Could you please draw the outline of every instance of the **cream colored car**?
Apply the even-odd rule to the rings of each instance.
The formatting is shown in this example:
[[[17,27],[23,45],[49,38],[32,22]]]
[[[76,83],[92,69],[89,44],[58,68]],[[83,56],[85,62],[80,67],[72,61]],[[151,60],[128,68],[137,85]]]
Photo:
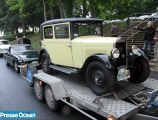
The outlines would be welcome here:
[[[122,40],[118,37],[104,37],[103,35],[102,20],[98,19],[90,18],[66,18],[64,19],[58,19],[52,20],[45,22],[41,25],[41,44],[42,48],[40,52],[40,57],[39,59],[44,72],[49,73],[53,72],[53,70],[57,70],[68,74],[81,73],[86,79],[88,84],[94,93],[98,95],[102,95],[114,90],[114,84],[118,81],[122,80],[127,79],[131,82],[136,83],[140,83],[146,80],[149,75],[150,71],[149,65],[144,52],[135,46],[132,46],[127,54],[126,42]]]

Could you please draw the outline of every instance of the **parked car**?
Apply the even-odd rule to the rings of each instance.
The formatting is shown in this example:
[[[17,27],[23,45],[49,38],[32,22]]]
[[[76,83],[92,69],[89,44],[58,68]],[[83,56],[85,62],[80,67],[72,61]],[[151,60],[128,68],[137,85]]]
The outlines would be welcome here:
[[[10,46],[10,44],[8,40],[0,39],[0,56],[4,56],[2,55],[7,52]]]
[[[38,53],[33,49],[31,45],[25,44],[16,44],[18,45],[14,45],[10,46],[7,52],[7,53],[4,54],[4,57],[6,65],[9,66],[9,65],[14,66],[15,71],[18,72],[20,71],[20,65],[30,64],[34,64],[35,66],[37,65],[38,67],[38,62],[39,58]]]
[[[72,74],[77,73],[81,74],[85,77],[88,84],[94,93],[98,95],[102,95],[113,91],[116,82],[126,79],[128,79],[130,82],[138,84],[144,82],[148,78],[150,71],[149,63],[146,56],[144,52],[134,45],[129,49],[127,51],[126,45],[126,41],[125,41],[119,37],[103,37],[102,20],[93,18],[68,18],[66,19],[57,19],[44,22],[41,26],[41,46],[42,48],[40,52],[39,58],[43,71],[50,74],[55,70],[57,70],[68,74]]]

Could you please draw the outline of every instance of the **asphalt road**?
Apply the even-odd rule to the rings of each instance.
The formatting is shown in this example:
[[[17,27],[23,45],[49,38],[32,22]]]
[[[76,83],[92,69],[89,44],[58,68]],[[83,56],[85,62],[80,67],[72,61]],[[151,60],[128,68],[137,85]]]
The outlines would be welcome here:
[[[14,69],[5,65],[3,58],[0,58],[0,111],[32,111],[36,113],[37,119],[38,120],[85,120],[89,119],[78,112],[72,109],[70,109],[70,114],[64,113],[66,112],[55,113],[49,110],[44,102],[43,103],[38,101],[35,96],[34,93],[33,88],[31,88],[29,87],[24,79],[20,77],[20,75],[14,71]]]
[[[43,103],[38,101],[35,96],[34,93],[33,88],[28,87],[27,83],[26,82],[23,78],[21,78],[19,74],[15,72],[13,68],[9,67],[6,66],[4,62],[3,58],[0,58],[0,111],[32,111],[36,113],[37,119],[38,120],[85,120],[89,119],[78,112],[72,109],[70,109],[70,113],[68,114],[64,112],[56,113],[53,112],[49,110],[44,102]],[[158,79],[158,76],[156,72],[151,72],[151,78]]]

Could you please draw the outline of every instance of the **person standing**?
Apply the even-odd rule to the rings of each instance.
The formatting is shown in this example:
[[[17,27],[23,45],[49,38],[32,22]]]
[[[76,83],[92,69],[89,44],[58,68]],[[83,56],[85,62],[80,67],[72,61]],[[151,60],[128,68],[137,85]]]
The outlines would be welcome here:
[[[27,36],[23,36],[23,44],[31,44],[30,40],[27,38],[25,37]]]
[[[23,44],[23,39],[19,36],[21,35],[17,35],[16,38],[16,43],[19,44]]]
[[[126,22],[127,28],[131,27],[130,26],[130,18],[128,16]]]
[[[157,64],[158,62],[158,28],[157,26],[156,32],[154,38],[155,42],[154,51],[154,56],[156,60]]]
[[[144,43],[143,50],[147,52],[150,57],[151,49],[151,44],[154,39],[155,33],[155,27],[154,29],[153,24],[150,20],[150,22],[148,22],[146,27],[145,28],[141,28],[136,26],[135,28],[139,29],[140,31],[144,31],[145,32],[144,37],[143,41],[144,39]]]
[[[117,37],[118,35],[118,28],[116,24],[114,23],[112,23],[111,32],[112,37]]]

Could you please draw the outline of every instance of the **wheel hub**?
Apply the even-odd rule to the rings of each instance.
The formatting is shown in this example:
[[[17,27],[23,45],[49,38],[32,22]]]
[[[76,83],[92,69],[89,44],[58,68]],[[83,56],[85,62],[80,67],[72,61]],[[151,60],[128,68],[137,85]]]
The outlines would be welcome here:
[[[94,75],[93,79],[96,85],[101,86],[103,86],[104,81],[103,77],[104,78],[101,73],[97,72],[95,72]]]

